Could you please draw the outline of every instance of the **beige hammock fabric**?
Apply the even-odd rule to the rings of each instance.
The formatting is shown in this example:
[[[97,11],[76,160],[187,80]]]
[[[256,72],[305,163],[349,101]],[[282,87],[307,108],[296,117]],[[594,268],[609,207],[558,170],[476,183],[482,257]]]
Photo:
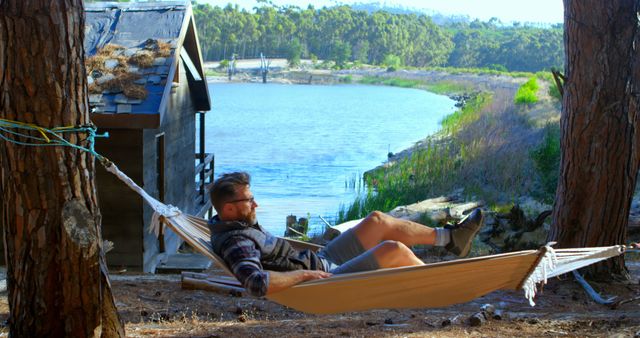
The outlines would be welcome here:
[[[469,301],[499,289],[523,289],[532,306],[537,283],[546,283],[547,278],[559,275],[623,253],[624,246],[571,249],[553,249],[548,245],[539,250],[532,250],[450,261],[424,265],[337,275],[330,278],[306,282],[267,296],[271,300],[304,312],[324,314],[384,308],[417,308],[440,307]],[[177,208],[165,205],[150,196],[112,164],[106,168],[141,195],[155,210],[151,228],[158,233],[160,222],[168,226],[196,250],[211,259],[232,276],[224,261],[211,251],[210,232],[206,220],[181,213]],[[292,241],[294,246],[318,249],[315,245],[302,242]]]

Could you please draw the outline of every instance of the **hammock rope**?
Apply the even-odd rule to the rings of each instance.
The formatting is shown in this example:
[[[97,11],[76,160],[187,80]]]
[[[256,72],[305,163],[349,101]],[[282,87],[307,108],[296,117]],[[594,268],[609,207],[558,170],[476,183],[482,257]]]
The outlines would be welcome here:
[[[69,147],[92,154],[101,161],[105,158],[95,151],[95,138],[100,137],[109,138],[109,133],[97,134],[95,125],[71,126],[56,127],[49,129],[34,124],[0,118],[0,138],[10,143],[25,146],[34,146],[38,147],[53,146],[64,146]],[[70,133],[83,133],[87,134],[86,139],[79,141],[81,142],[87,141],[87,147],[72,143],[64,138],[64,135]],[[37,136],[32,135],[34,131]]]
[[[351,274],[339,275],[326,279],[309,281],[268,296],[272,300],[303,311],[315,313],[330,313],[377,308],[432,307],[463,302],[501,288],[523,289],[531,306],[535,305],[533,300],[539,284],[546,284],[548,279],[624,253],[627,248],[622,245],[606,247],[566,249],[552,249],[552,242],[537,251],[525,251],[444,262],[420,266],[378,270]],[[149,230],[158,236],[161,222],[168,226],[195,249],[214,261],[229,273],[224,261],[211,250],[210,236],[206,221],[183,213],[177,207],[163,203],[152,197],[106,158],[95,152],[95,137],[108,137],[108,133],[97,135],[95,126],[69,126],[49,129],[22,122],[0,119],[0,138],[12,143],[28,146],[68,146],[94,155],[105,168],[143,198],[154,211]],[[451,289],[450,283],[460,282],[468,273],[469,268],[474,270],[473,274],[487,274],[485,282],[491,284],[492,290],[477,283],[473,283]],[[87,147],[73,144],[62,137],[66,133],[87,133]],[[502,276],[497,280],[495,275],[508,274],[503,264],[512,264],[507,270],[521,269],[522,275]],[[340,294],[341,302],[328,301],[337,289]],[[448,278],[439,274],[443,269],[460,277]],[[394,283],[405,283],[406,288],[394,287]],[[529,262],[530,270],[522,267],[523,262]],[[430,297],[416,297],[416,292]],[[476,289],[467,291],[473,285]]]

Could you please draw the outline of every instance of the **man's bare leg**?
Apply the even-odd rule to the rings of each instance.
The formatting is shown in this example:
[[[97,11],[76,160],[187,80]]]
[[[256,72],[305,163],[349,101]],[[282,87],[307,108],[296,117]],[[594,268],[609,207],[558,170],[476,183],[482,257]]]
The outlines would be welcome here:
[[[399,241],[384,241],[371,249],[376,260],[380,268],[392,268],[404,266],[424,265],[423,261],[416,256],[409,247],[400,242]]]
[[[433,228],[411,221],[399,219],[378,211],[375,211],[370,214],[360,223],[354,227],[354,232],[366,251],[367,250],[375,247],[383,241],[390,240],[399,242],[409,247],[414,245],[421,244],[434,245],[436,238],[436,232]]]

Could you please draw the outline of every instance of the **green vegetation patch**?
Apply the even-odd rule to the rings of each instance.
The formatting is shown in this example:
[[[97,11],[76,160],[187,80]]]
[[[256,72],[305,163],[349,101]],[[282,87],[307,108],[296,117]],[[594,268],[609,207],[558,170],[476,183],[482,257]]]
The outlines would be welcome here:
[[[384,85],[397,87],[408,88],[415,88],[419,87],[423,84],[422,81],[416,80],[398,78],[388,77],[370,76],[366,76],[359,80],[360,84],[380,85]]]
[[[434,195],[446,193],[452,190],[462,176],[460,171],[464,163],[476,155],[477,148],[466,146],[454,138],[452,139],[432,140],[409,156],[389,168],[372,171],[365,175],[365,185],[361,192],[350,205],[342,206],[338,213],[338,223],[353,219],[361,218],[375,210],[388,211],[399,205],[411,204]],[[456,117],[446,118],[447,122],[448,133],[459,131],[466,125],[477,119],[480,111],[491,101],[492,97],[489,93],[480,93],[470,98],[463,109],[451,115]]]
[[[527,82],[520,86],[514,97],[514,102],[517,104],[532,104],[538,102],[537,92],[539,88],[536,77],[532,76]]]
[[[447,95],[452,94],[459,94],[471,91],[471,89],[468,85],[464,85],[459,83],[448,81],[441,81],[441,82],[425,84],[424,89],[437,94]]]
[[[561,152],[560,145],[560,128],[558,124],[550,124],[545,127],[543,139],[540,145],[529,153],[534,162],[538,174],[541,180],[541,187],[536,196],[549,204],[553,201],[558,181]]]
[[[488,75],[493,75],[506,76],[514,78],[530,77],[534,75],[534,74],[530,72],[518,71],[510,71],[501,69],[487,68],[465,67],[427,67],[427,69],[436,71],[445,72],[452,74],[465,74]]]
[[[406,88],[417,88],[426,90],[434,93],[443,95],[458,94],[464,93],[470,91],[471,89],[469,85],[465,85],[458,82],[450,81],[442,81],[434,83],[430,83],[419,80],[411,79],[407,79],[396,77],[365,76],[359,80],[359,83],[371,85],[383,85]]]
[[[445,133],[452,134],[456,133],[478,119],[480,115],[480,111],[491,102],[491,94],[485,92],[476,94],[469,100],[466,103],[462,108],[447,116],[441,121],[442,129]]]

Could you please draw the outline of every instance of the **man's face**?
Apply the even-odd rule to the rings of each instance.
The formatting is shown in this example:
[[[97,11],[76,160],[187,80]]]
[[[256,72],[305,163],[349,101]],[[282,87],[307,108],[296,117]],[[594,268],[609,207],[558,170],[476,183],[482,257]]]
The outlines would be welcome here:
[[[256,209],[258,206],[254,199],[249,186],[242,186],[237,188],[234,198],[230,201],[228,201],[226,206],[229,211],[229,218],[234,220],[243,221],[251,225],[256,224]]]

